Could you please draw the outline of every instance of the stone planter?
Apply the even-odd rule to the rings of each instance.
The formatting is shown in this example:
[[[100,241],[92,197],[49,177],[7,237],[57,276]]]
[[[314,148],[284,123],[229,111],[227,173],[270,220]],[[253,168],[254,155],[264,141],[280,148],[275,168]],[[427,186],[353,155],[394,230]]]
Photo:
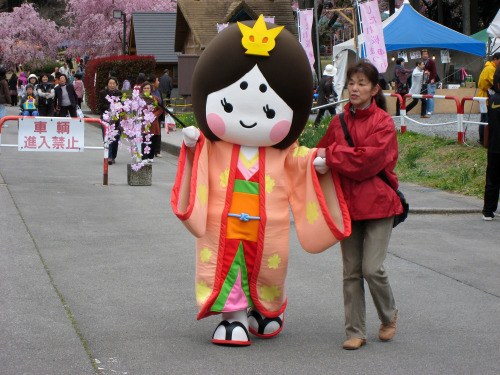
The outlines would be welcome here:
[[[135,171],[131,168],[132,164],[128,163],[127,166],[127,177],[128,185],[133,186],[152,186],[152,164],[147,164],[137,171]]]

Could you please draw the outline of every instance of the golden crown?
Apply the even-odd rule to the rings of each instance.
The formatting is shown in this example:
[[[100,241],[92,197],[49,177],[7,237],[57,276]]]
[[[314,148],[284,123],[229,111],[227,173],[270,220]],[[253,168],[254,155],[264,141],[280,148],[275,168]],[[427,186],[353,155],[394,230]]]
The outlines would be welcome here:
[[[239,22],[238,25],[243,36],[242,39],[242,45],[246,50],[245,54],[249,54],[263,56],[269,56],[269,52],[275,47],[275,39],[284,27],[282,26],[270,29],[267,29],[264,19],[262,13],[255,23],[253,29]]]

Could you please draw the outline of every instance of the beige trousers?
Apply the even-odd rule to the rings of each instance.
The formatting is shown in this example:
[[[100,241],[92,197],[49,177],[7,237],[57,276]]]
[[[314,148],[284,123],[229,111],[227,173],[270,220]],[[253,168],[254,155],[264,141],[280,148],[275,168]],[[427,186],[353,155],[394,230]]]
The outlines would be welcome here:
[[[354,337],[366,339],[366,314],[364,280],[366,280],[380,320],[384,325],[393,321],[396,311],[396,305],[386,272],[383,266],[392,230],[393,217],[388,218],[357,221],[352,222],[352,235],[341,242],[341,246],[343,261],[343,285],[346,337],[350,338]]]

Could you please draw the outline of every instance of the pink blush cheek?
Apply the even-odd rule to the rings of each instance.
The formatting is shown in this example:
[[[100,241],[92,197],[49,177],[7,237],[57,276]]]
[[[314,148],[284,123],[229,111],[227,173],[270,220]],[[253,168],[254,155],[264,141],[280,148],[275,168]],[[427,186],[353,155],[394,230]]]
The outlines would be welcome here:
[[[219,138],[225,134],[226,127],[224,121],[221,116],[215,113],[211,113],[206,116],[208,126],[213,133]]]
[[[291,126],[291,122],[284,120],[282,120],[275,124],[272,128],[270,134],[270,138],[272,142],[277,143],[283,140],[288,134],[290,130]]]

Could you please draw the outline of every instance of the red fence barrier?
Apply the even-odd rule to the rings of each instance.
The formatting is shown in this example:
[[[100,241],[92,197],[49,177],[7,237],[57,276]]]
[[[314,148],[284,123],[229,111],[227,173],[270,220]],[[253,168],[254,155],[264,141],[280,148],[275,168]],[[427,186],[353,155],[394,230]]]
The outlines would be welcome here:
[[[109,152],[107,143],[103,145],[104,152],[103,177],[103,185],[108,185],[108,158]],[[38,118],[33,116],[4,116],[0,121],[0,149],[3,146],[19,146],[17,145],[2,145],[1,138],[2,126],[6,121],[17,121],[21,118]],[[99,123],[103,127],[105,134],[107,131],[107,126],[100,119],[94,118],[73,118],[71,119],[82,120],[88,123]],[[83,147],[86,149],[101,149],[101,147]]]

